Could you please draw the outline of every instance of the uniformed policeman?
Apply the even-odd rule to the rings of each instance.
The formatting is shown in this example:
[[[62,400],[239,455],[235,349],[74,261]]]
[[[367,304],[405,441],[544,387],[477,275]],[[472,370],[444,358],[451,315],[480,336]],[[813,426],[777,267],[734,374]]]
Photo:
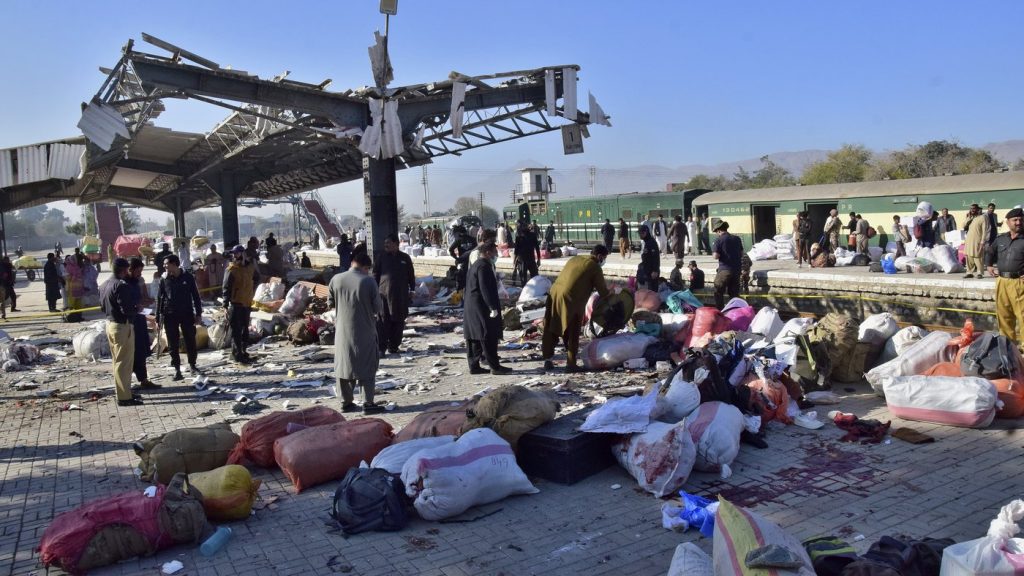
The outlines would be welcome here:
[[[113,262],[113,276],[104,283],[100,290],[100,299],[101,307],[106,316],[106,332],[113,360],[112,365],[118,406],[134,406],[142,404],[141,400],[133,396],[130,385],[133,370],[135,341],[134,336],[134,322],[138,309],[138,304],[126,280],[129,274],[129,262],[122,258],[116,258]]]
[[[1024,342],[1024,209],[1014,208],[1005,215],[1005,223],[1009,231],[998,235],[988,248],[986,257],[989,270],[994,275],[998,269],[998,277],[996,285],[996,314],[1000,333],[1019,344]]]

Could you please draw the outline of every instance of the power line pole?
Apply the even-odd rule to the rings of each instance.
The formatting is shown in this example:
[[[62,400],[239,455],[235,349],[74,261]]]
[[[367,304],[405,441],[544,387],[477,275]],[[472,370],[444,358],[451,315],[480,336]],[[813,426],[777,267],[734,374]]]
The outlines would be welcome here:
[[[596,166],[591,165],[589,168],[589,181],[591,197],[596,195]]]
[[[483,211],[484,205],[484,195],[483,191],[478,192],[479,204],[479,216],[482,222]]]
[[[428,174],[427,165],[422,165],[422,178],[421,180],[423,188],[423,212],[422,217],[426,218],[430,216],[429,201]]]

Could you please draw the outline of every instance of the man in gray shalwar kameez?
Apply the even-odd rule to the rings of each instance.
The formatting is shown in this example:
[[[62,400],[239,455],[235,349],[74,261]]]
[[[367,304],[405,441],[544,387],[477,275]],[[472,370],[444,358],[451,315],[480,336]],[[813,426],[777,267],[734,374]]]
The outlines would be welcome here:
[[[350,270],[334,276],[329,285],[331,306],[336,310],[335,357],[336,394],[343,399],[342,412],[352,412],[358,410],[353,394],[356,381],[361,386],[364,400],[363,414],[381,413],[384,408],[373,403],[375,378],[379,363],[376,320],[381,311],[381,301],[377,284],[371,275],[371,261],[367,253],[359,253],[353,257]]]

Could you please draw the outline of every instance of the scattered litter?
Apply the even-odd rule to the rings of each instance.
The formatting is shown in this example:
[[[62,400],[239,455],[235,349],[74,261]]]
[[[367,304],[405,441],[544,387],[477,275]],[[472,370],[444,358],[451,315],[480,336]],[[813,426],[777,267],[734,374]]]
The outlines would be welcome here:
[[[58,395],[60,389],[42,389],[36,391],[35,396],[44,398],[53,396]]]
[[[202,390],[195,392],[195,396],[202,398],[208,397],[214,393],[214,389],[205,389],[207,390]]]
[[[209,383],[209,378],[204,375],[194,377],[192,382],[193,386],[198,390],[204,390]]]
[[[289,400],[285,400],[282,404],[282,408],[285,410],[289,410],[290,408],[296,406]]]
[[[853,538],[854,543],[855,542],[859,542],[865,540],[865,536],[862,534],[856,534]]]
[[[290,380],[280,383],[284,386],[289,388],[310,387],[321,387],[323,384],[323,378],[312,380]]]
[[[438,359],[433,362],[432,366],[436,367],[447,366],[447,362],[446,361],[442,359]]]
[[[394,411],[397,407],[398,406],[396,402],[389,402],[389,403],[385,405],[385,410],[388,411]]]
[[[177,560],[175,560],[162,564],[162,573],[170,575],[175,573],[183,569],[184,567],[183,563]]]
[[[84,409],[76,404],[68,404],[63,406],[62,410],[65,411],[84,411]]]
[[[242,416],[255,414],[267,409],[267,406],[257,401],[248,401],[244,402],[236,402],[232,407],[232,412],[236,415]]]
[[[157,487],[155,486],[148,486],[143,492],[144,495],[149,498],[154,498],[156,495],[157,491]]]
[[[389,390],[397,388],[401,385],[400,381],[393,379],[387,379],[375,382],[375,389],[381,391],[385,390]]]
[[[19,381],[11,386],[16,390],[28,390],[38,388],[40,384],[30,381],[27,382],[23,381]]]
[[[618,490],[622,488],[622,486],[623,485],[615,483],[617,484],[612,484],[610,487],[611,490]]]

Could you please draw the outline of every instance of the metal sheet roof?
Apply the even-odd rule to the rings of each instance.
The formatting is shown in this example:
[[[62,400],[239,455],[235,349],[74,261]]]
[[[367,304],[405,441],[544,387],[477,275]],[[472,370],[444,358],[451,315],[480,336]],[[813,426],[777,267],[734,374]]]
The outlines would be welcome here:
[[[16,150],[17,168],[17,184],[24,184],[42,181],[48,179],[47,152],[47,147],[43,145],[41,146],[28,146],[20,147]]]
[[[59,143],[49,144],[48,175],[51,178],[55,178],[65,180],[78,177],[82,171],[83,154],[85,153],[85,145],[72,145]]]
[[[703,206],[713,204],[773,202],[808,200],[825,200],[864,197],[957,193],[964,192],[982,192],[1024,189],[1024,172],[1013,172],[991,173],[879,181],[756,189],[710,192],[694,200],[695,204]]]
[[[12,150],[4,149],[0,151],[0,188],[6,188],[14,185],[15,180],[13,166]]]

